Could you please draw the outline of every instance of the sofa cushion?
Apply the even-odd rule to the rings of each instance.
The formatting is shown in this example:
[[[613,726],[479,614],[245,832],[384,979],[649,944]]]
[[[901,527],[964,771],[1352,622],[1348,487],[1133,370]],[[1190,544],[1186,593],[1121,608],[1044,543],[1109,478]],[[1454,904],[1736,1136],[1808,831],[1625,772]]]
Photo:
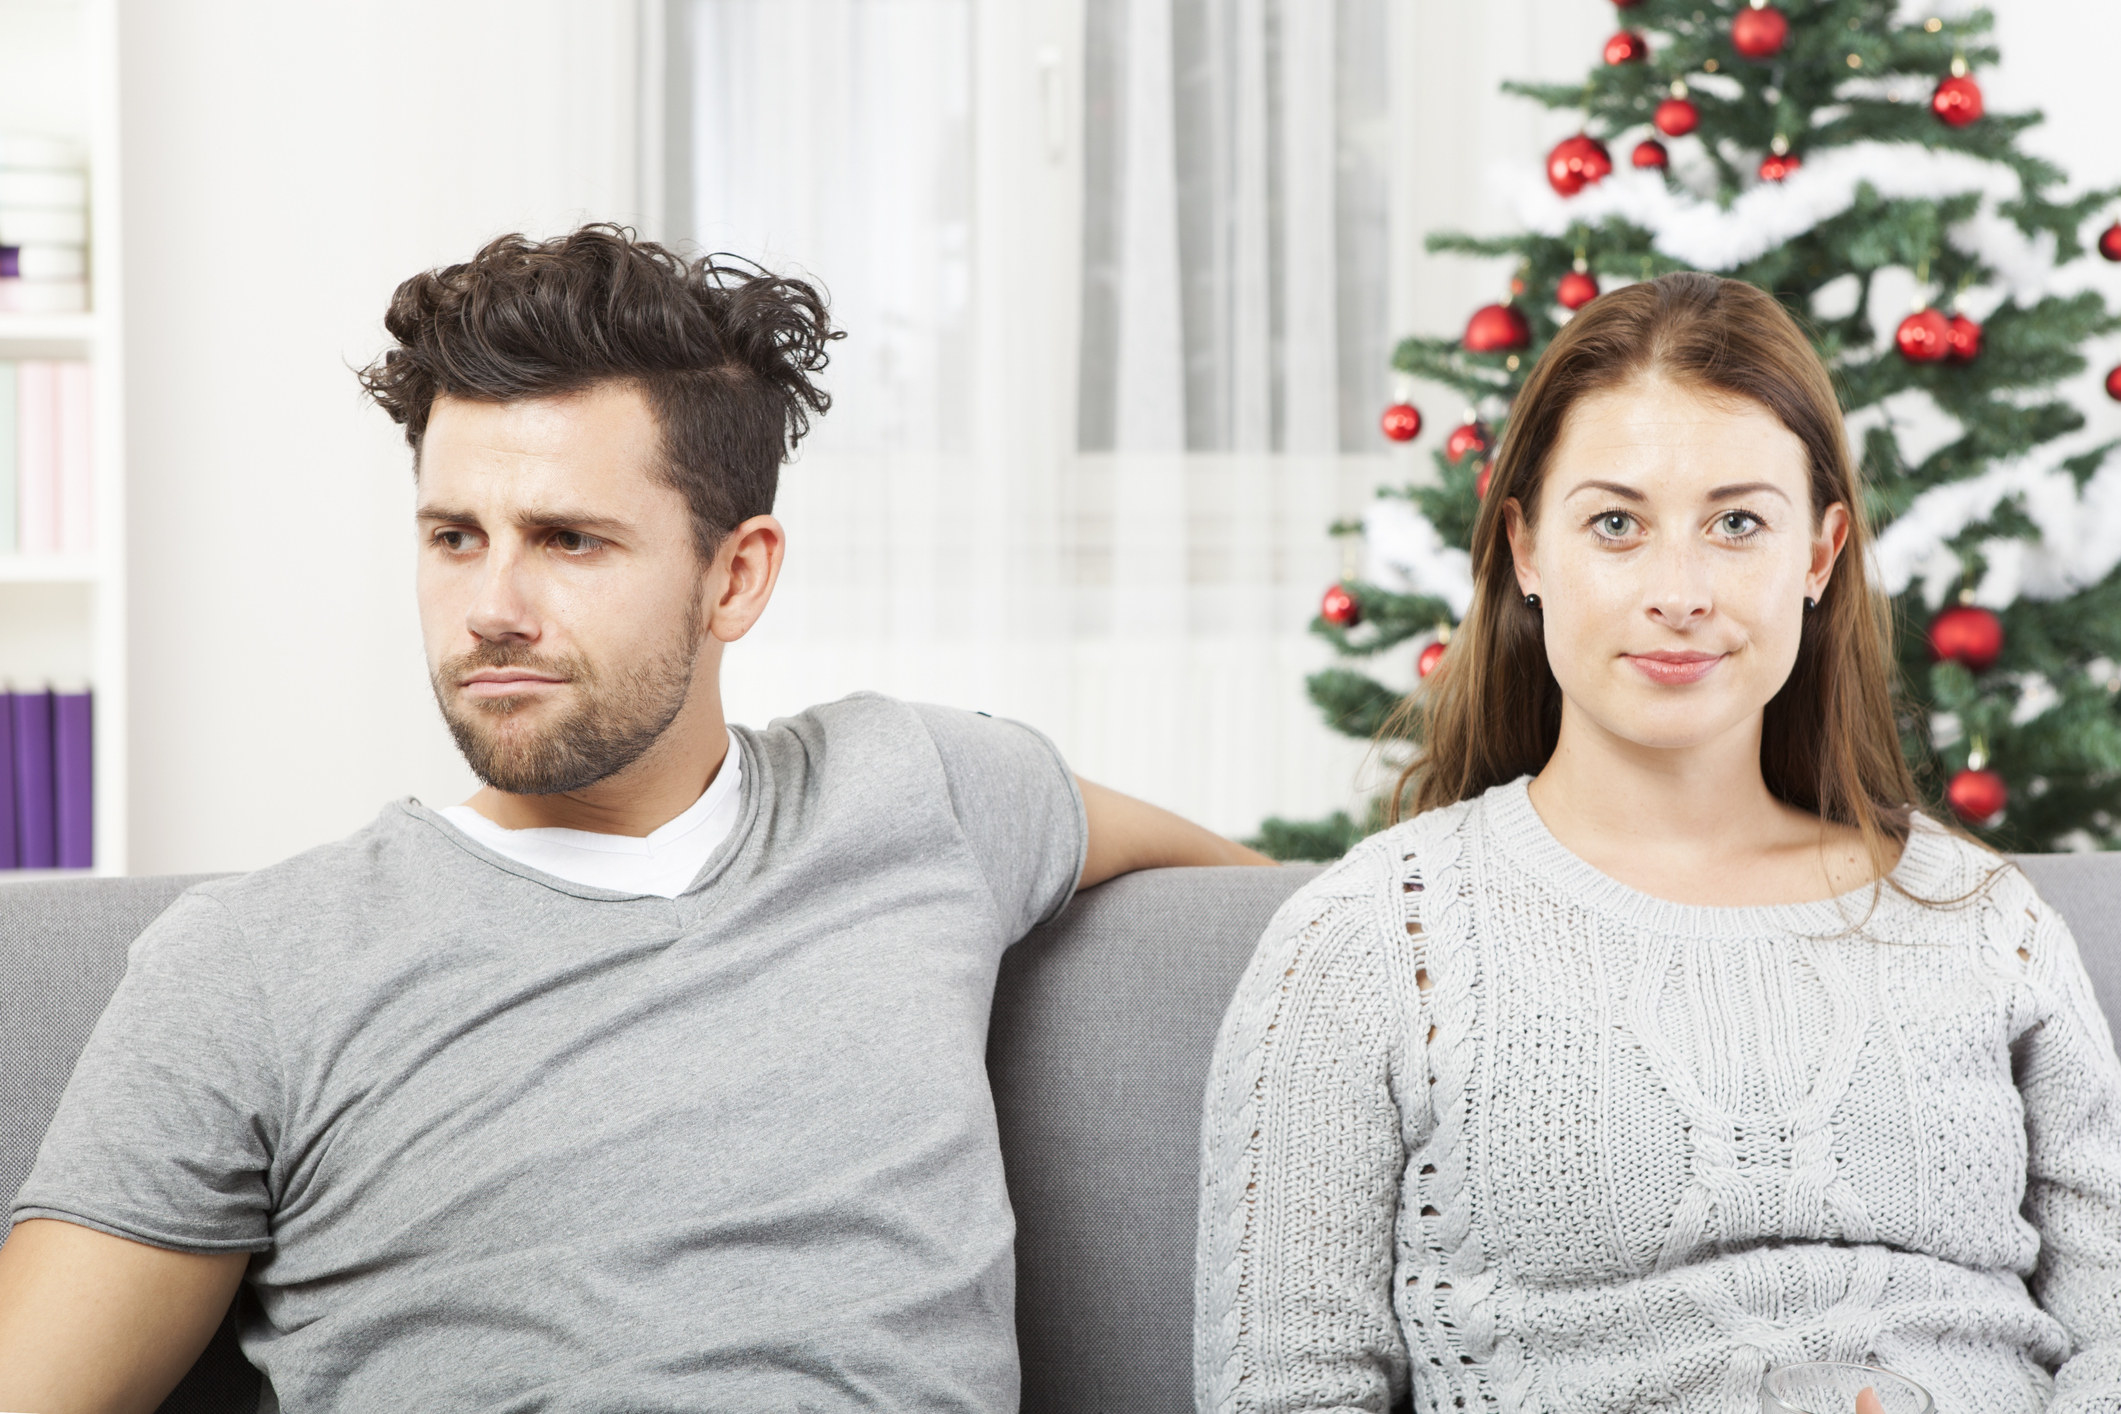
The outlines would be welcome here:
[[[1279,904],[1318,870],[1296,867],[1159,870],[1125,876],[1083,893],[1068,910],[1006,953],[993,1012],[988,1058],[1017,1223],[1017,1305],[1025,1413],[1116,1411],[1138,1414],[1191,1409],[1191,1298],[1200,1108],[1210,1054],[1225,1009],[1260,934]]]

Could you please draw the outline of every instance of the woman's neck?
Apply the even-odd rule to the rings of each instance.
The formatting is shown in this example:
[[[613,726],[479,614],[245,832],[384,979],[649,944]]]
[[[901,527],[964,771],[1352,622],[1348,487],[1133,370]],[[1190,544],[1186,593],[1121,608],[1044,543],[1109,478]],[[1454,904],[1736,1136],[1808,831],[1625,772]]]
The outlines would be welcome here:
[[[1615,736],[1565,705],[1557,748],[1528,790],[1532,805],[1561,845],[1612,878],[1653,896],[1688,904],[1751,906],[1810,901],[1835,896],[1868,882],[1875,874],[1858,831],[1825,822],[1774,797],[1760,769],[1760,718],[1721,738],[1677,750],[1648,747]]]

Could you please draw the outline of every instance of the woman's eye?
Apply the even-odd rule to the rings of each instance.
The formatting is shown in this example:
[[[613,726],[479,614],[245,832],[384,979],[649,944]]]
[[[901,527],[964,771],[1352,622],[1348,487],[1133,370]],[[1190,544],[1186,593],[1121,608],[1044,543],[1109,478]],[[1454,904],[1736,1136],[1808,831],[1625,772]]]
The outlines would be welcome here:
[[[1749,512],[1736,511],[1726,513],[1719,518],[1719,526],[1726,535],[1732,538],[1745,538],[1756,532],[1762,525],[1758,517]]]
[[[1596,519],[1595,526],[1599,533],[1607,538],[1617,539],[1625,537],[1634,522],[1632,516],[1621,512],[1607,512]]]

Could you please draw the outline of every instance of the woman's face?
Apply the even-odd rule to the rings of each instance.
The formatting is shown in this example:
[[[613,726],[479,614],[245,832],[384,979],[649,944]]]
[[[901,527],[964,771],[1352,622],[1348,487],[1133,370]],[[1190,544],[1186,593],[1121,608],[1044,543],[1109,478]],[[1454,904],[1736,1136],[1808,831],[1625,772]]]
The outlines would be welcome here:
[[[1503,508],[1520,589],[1540,597],[1546,653],[1569,712],[1581,713],[1605,732],[1643,747],[1673,749],[1697,746],[1738,731],[1755,732],[1762,709],[1788,678],[1799,646],[1806,597],[1820,597],[1848,531],[1847,509],[1837,502],[1813,522],[1806,457],[1801,442],[1767,409],[1748,400],[1712,397],[1655,377],[1584,398],[1572,409],[1550,458],[1536,523],[1528,526],[1515,499]]]

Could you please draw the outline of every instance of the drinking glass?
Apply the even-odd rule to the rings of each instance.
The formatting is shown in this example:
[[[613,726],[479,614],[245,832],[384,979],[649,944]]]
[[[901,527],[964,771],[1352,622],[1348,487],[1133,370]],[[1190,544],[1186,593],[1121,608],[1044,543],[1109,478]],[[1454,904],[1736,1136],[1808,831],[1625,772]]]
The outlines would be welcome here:
[[[1794,1364],[1771,1370],[1762,1380],[1760,1401],[1763,1414],[1860,1414],[1917,1414],[1933,1414],[1929,1393],[1912,1381],[1881,1368],[1859,1364],[1821,1361]],[[1858,1404],[1859,1395],[1868,1389],[1879,1400],[1876,1407],[1864,1408]]]

